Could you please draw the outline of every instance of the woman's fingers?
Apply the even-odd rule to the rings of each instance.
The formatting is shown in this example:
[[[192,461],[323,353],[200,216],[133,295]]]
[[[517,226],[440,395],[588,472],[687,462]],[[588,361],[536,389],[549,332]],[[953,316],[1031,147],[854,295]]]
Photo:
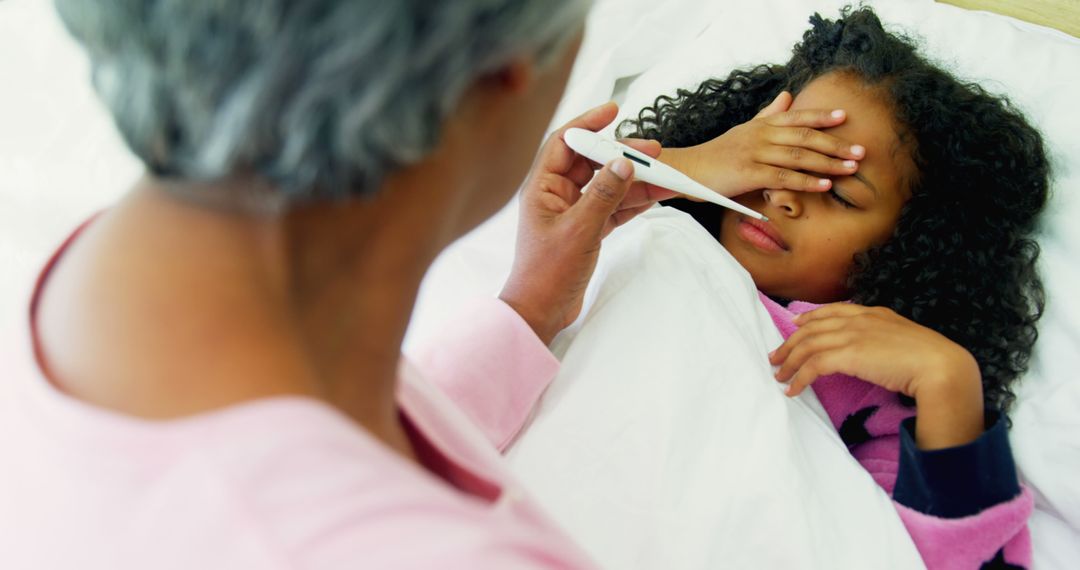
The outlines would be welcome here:
[[[635,181],[620,204],[620,208],[634,208],[646,204],[650,204],[679,196],[676,192],[647,183],[639,181]]]
[[[608,102],[583,113],[553,132],[541,148],[538,158],[538,166],[543,171],[559,174],[566,174],[573,165],[575,159],[578,155],[567,145],[563,139],[564,132],[571,128],[581,128],[592,131],[599,131],[613,121],[618,111],[618,106],[613,102]]]
[[[615,212],[611,217],[603,232],[603,238],[616,228],[624,224],[640,214],[651,208],[656,202],[652,202],[632,207],[624,208]]]
[[[587,189],[569,212],[570,216],[568,221],[582,229],[584,235],[594,236],[598,246],[600,237],[606,231],[612,215],[618,211],[632,184],[634,167],[632,162],[625,158],[619,156],[601,169],[589,184]]]
[[[534,185],[539,191],[532,195],[530,199],[540,199],[544,209],[561,213],[577,202],[581,197],[580,187],[561,176],[547,174],[541,176]]]
[[[575,183],[580,187],[584,187],[591,179],[594,173],[604,166],[578,154],[572,165],[564,175]],[[662,149],[660,143],[654,140],[646,139],[626,138],[628,139],[620,139],[620,142],[651,157],[655,157],[659,155]]]
[[[842,176],[852,175],[858,168],[858,161],[850,159],[838,159],[803,147],[770,145],[761,151],[760,162],[792,170],[805,171]]]

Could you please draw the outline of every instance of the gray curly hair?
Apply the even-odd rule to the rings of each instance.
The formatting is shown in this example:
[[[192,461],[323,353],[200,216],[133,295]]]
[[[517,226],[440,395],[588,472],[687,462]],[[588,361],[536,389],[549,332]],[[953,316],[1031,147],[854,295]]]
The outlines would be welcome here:
[[[518,56],[532,55],[542,64],[552,59],[580,27],[589,3],[582,0],[54,0],[63,22],[89,53],[95,87],[110,110],[126,142],[155,175],[206,182],[244,171],[257,173],[275,185],[287,202],[374,193],[388,172],[423,158],[436,144],[443,121],[473,80]]]

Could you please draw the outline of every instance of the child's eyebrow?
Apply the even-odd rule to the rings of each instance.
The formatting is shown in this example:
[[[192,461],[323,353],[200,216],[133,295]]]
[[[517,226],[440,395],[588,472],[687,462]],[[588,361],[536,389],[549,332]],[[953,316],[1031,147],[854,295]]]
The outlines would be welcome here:
[[[864,183],[867,187],[871,189],[876,198],[878,194],[878,190],[875,185],[870,182],[863,174],[859,172],[853,173],[853,177],[859,180]]]

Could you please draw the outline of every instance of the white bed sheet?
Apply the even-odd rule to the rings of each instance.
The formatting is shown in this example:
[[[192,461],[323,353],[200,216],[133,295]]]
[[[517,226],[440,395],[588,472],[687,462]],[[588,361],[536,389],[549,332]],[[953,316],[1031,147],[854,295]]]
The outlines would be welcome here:
[[[562,364],[531,424],[506,453],[511,467],[542,504],[603,567],[636,570],[711,570],[715,568],[908,569],[924,566],[889,497],[851,456],[812,390],[794,399],[784,396],[765,355],[783,341],[746,271],[711,235],[684,212],[658,206],[629,223],[605,243],[595,278],[587,292],[582,317],[556,338],[551,348]]]
[[[1010,435],[1022,478],[1036,493],[1036,510],[1031,523],[1036,568],[1074,568],[1080,561],[1080,418],[1080,381],[1074,372],[1080,368],[1080,276],[1080,225],[1072,221],[1080,218],[1080,107],[1080,39],[995,14],[968,11],[926,0],[890,0],[871,3],[885,22],[923,39],[926,53],[962,76],[975,80],[992,90],[1009,94],[1046,135],[1054,164],[1053,198],[1043,222],[1041,266],[1049,300],[1031,368],[1020,386]],[[807,26],[807,17],[815,11],[834,16],[844,3],[830,0],[763,0],[752,3],[701,2],[682,0],[654,3],[641,0],[605,0],[594,5],[580,57],[552,126],[560,125],[583,110],[613,98],[622,104],[621,117],[635,112],[658,96],[743,65],[784,61]],[[446,319],[460,301],[477,293],[494,294],[509,270],[516,223],[516,203],[511,203],[503,212],[452,247],[436,262],[423,287],[406,346],[418,341]]]

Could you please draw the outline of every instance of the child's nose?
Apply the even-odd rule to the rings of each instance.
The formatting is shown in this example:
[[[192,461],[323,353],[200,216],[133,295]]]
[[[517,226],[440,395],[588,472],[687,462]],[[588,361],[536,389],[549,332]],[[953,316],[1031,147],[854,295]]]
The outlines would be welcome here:
[[[783,189],[769,189],[762,192],[766,203],[779,209],[782,215],[789,217],[797,217],[801,215],[802,211],[802,200],[800,196],[801,192]]]

